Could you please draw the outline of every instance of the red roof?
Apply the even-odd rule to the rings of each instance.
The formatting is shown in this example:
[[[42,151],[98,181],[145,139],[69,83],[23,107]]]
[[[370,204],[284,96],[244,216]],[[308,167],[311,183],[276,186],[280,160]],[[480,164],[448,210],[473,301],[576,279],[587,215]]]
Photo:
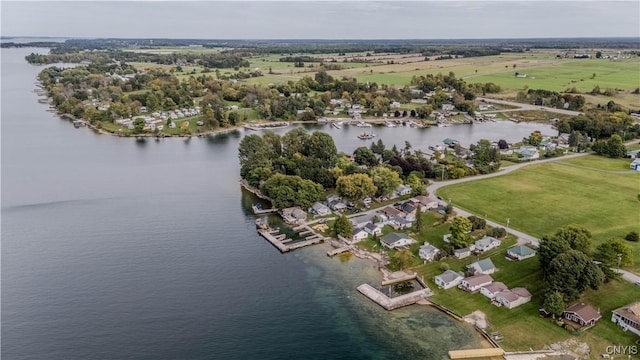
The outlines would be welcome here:
[[[574,313],[584,320],[586,322],[595,321],[600,320],[601,316],[600,312],[595,309],[591,306],[587,304],[582,303],[572,305],[565,310],[565,313]]]

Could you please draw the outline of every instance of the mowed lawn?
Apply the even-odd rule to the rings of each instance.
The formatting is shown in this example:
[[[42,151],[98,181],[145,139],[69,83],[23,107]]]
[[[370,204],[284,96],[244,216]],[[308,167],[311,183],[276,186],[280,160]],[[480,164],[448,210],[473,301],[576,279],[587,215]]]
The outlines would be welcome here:
[[[504,225],[509,217],[511,227],[538,237],[556,232],[560,227],[570,224],[577,224],[586,228],[592,233],[594,246],[614,237],[623,238],[629,231],[640,231],[640,202],[637,197],[640,192],[640,173],[627,172],[629,160],[619,160],[592,155],[551,163],[531,165],[502,176],[448,186],[440,189],[437,194],[453,201],[454,205],[484,216]],[[640,272],[640,243],[629,243],[634,249],[634,265],[629,268],[633,271]]]

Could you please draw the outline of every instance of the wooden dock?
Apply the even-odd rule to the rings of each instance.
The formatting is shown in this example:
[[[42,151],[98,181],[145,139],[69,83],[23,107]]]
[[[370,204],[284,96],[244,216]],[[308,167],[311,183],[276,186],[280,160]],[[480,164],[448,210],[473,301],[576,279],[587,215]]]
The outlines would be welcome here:
[[[274,246],[283,253],[288,251],[290,250],[288,246],[284,244],[282,240],[280,240],[275,236],[268,231],[269,230],[260,229],[259,228],[258,233],[271,243]],[[290,242],[290,239],[287,239],[284,241],[289,240]]]
[[[255,214],[257,215],[270,213],[274,213],[278,211],[278,209],[276,208],[263,209],[259,208],[255,205],[252,205],[252,209],[254,213]]]
[[[328,251],[327,250],[327,255],[330,257],[349,251],[351,248],[350,246],[344,246],[339,248],[338,248]]]
[[[505,353],[503,349],[499,348],[485,348],[481,349],[454,350],[449,351],[448,354],[450,359],[466,359],[479,358],[500,357],[504,356]]]
[[[286,234],[279,234],[279,229],[264,228],[260,228],[256,231],[279,250],[283,253],[307,246],[317,244],[325,241],[324,235],[314,234],[305,238],[305,240],[293,242],[291,238],[286,238]],[[301,226],[293,229],[299,229],[298,231],[309,228],[305,226]]]

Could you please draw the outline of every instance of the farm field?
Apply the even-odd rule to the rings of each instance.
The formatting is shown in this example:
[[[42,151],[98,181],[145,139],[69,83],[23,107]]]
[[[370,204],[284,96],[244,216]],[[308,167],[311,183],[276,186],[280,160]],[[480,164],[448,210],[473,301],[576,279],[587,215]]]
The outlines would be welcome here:
[[[503,176],[448,186],[440,189],[438,195],[451,199],[455,205],[477,214],[485,214],[489,219],[504,224],[509,217],[511,227],[538,237],[553,233],[562,226],[570,224],[577,224],[586,228],[593,234],[593,247],[613,237],[623,238],[629,231],[640,231],[640,203],[637,197],[640,192],[640,177],[628,169],[628,160],[614,160],[594,155],[588,155],[582,158],[528,166]],[[640,244],[630,243],[634,250],[634,264],[629,270],[640,272]]]

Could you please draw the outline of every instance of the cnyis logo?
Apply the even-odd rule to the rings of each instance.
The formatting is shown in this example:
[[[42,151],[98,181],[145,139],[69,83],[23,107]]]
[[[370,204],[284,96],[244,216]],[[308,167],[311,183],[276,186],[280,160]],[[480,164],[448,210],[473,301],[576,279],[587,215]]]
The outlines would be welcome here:
[[[640,354],[640,352],[638,346],[634,345],[610,345],[612,346],[607,346],[606,351],[607,354],[612,355],[636,355]]]

